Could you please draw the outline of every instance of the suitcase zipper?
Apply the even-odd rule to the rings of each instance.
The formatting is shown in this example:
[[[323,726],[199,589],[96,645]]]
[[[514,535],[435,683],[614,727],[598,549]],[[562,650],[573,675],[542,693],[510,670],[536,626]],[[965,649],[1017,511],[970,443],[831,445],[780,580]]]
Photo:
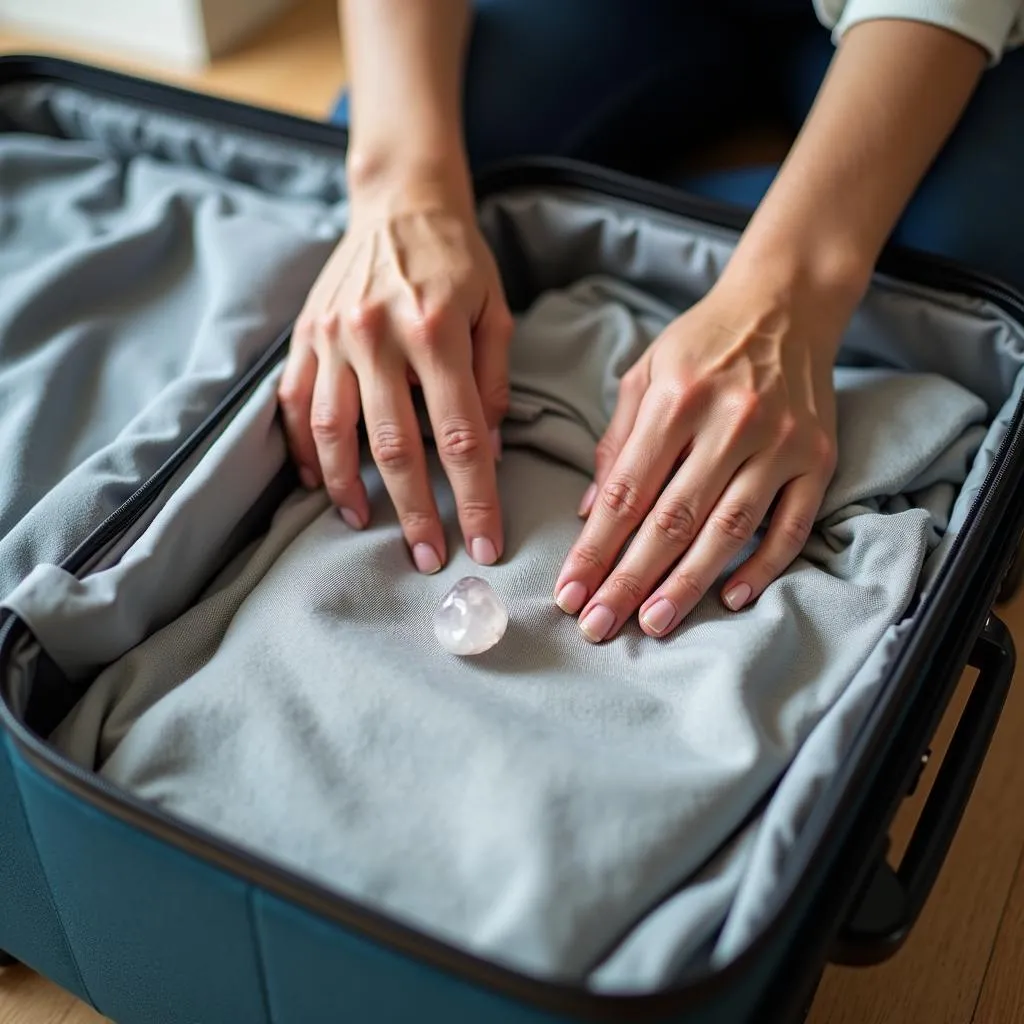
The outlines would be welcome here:
[[[578,987],[530,978],[407,928],[379,914],[176,819],[57,754],[17,719],[0,689],[0,719],[25,757],[48,778],[105,811],[249,882],[414,957],[557,1012],[583,1013],[592,1020],[618,1020],[626,1010],[637,1019],[660,1017],[698,1003],[734,984],[746,967],[772,941],[796,892],[786,892],[762,931],[737,958],[719,970],[698,969],[660,992],[631,996],[600,996]],[[566,160],[537,160],[506,165],[480,178],[479,199],[500,190],[533,186],[578,188],[731,230],[741,230],[747,216],[724,205],[602,169],[584,168]],[[143,513],[165,484],[219,424],[258,385],[284,355],[291,333],[285,331],[161,468],[93,531],[61,564],[66,571],[75,574]],[[996,304],[1024,325],[1024,295],[997,280],[936,257],[892,249],[880,258],[878,271],[932,288],[954,290]],[[937,593],[954,567],[958,552],[975,538],[977,518],[999,497],[1007,505],[1005,478],[1020,445],[1023,407],[1018,406],[978,497],[971,506],[963,531],[955,538],[932,590]],[[13,646],[28,628],[8,612],[0,615],[0,674],[4,671]],[[812,855],[823,838],[820,834],[805,845],[805,858]],[[926,640],[934,641],[937,631],[929,628]]]
[[[242,403],[262,381],[282,356],[290,339],[290,328],[278,336],[275,341],[217,404],[193,432],[170,457],[164,465],[103,520],[61,563],[61,568],[76,576],[89,562],[139,518],[167,483],[232,410]]]

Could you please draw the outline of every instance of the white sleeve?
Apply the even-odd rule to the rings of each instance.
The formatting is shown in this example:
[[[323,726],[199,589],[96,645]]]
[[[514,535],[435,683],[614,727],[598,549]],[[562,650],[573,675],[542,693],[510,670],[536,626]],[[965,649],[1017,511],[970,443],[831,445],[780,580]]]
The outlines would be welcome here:
[[[1024,42],[1024,0],[813,0],[818,19],[832,31],[833,39],[837,44],[845,32],[855,24],[874,19],[907,19],[941,26],[968,38],[982,46],[988,52],[990,64],[998,63],[1005,51]]]

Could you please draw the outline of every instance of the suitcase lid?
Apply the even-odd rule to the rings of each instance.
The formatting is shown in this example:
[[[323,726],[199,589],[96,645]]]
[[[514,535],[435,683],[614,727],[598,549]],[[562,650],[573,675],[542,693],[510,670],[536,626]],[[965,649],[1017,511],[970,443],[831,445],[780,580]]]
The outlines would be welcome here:
[[[344,132],[278,115],[255,118],[246,108],[136,81],[46,59],[5,58],[0,64],[0,128],[9,139],[0,168],[5,236],[0,265],[5,282],[0,308],[0,445],[0,595],[9,593],[36,563],[64,561],[77,545],[159,471],[286,332],[320,267],[343,229],[346,209],[343,168]],[[192,180],[181,183],[182,167],[189,167]]]

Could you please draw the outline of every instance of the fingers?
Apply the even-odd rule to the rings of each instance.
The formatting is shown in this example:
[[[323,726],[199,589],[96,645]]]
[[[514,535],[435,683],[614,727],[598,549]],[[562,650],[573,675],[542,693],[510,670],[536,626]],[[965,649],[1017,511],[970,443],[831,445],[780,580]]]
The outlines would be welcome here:
[[[668,419],[659,397],[642,401],[635,427],[599,491],[581,534],[566,558],[555,584],[555,600],[567,614],[577,614],[607,576],[631,533],[644,521],[663,487],[679,452],[692,439],[686,418]],[[602,638],[613,629],[607,609],[594,606],[587,611],[592,620],[580,624],[588,636]],[[668,526],[675,530],[685,530],[689,510],[672,506],[668,511],[679,520]],[[627,588],[632,581],[620,575],[618,584]]]
[[[289,352],[278,388],[278,396],[288,447],[303,486],[312,490],[320,485],[321,477],[318,456],[311,429],[310,414],[313,390],[317,373],[317,363],[311,342],[313,322],[300,321],[293,332]]]
[[[445,353],[444,358],[424,359],[418,367],[409,367],[399,346],[386,336],[395,328],[386,316],[356,311],[345,318],[345,340],[356,366],[350,366],[342,346],[338,314],[329,312],[311,322],[311,343],[304,334],[282,381],[284,415],[303,479],[313,480],[308,467],[316,467],[346,523],[359,530],[369,522],[369,502],[360,474],[358,427],[361,402],[371,452],[396,511],[417,568],[426,574],[438,571],[447,559],[443,531],[430,483],[422,438],[410,392],[410,380],[421,380],[435,434],[438,452],[455,494],[460,523],[472,558],[486,565],[498,561],[504,548],[492,444],[472,361],[467,327],[464,340],[441,338],[430,349]],[[507,398],[507,373],[502,356],[507,343],[499,317],[488,324],[487,345],[501,351],[481,361],[481,371],[490,383],[491,415],[501,418]]]
[[[654,542],[657,506],[613,573],[584,609],[580,617],[581,630],[592,640],[610,639],[633,612],[639,594],[651,593],[639,606],[639,626],[650,636],[663,637],[674,631],[711,589],[728,564],[753,539],[780,489],[779,469],[764,458],[738,473],[704,520],[698,511],[692,520],[702,524],[682,558],[665,575],[665,555],[671,545]],[[786,486],[766,534],[753,555],[730,578],[721,591],[723,603],[734,612],[747,605],[787,569],[806,544],[827,484],[821,477],[808,475],[796,479]],[[659,504],[674,492],[676,500],[688,490],[674,481]],[[596,635],[605,624],[603,636]]]
[[[669,569],[710,530],[716,533],[720,551],[723,538],[730,545],[740,545],[748,521],[751,534],[755,526],[756,509],[747,507],[754,499],[744,494],[715,507],[737,469],[738,453],[723,453],[712,443],[697,444],[690,456],[666,487],[643,522],[619,563],[599,586],[580,613],[580,628],[593,643],[610,638],[637,609]],[[718,535],[718,518],[727,532],[724,538]],[[658,606],[657,621],[665,617],[665,606]]]
[[[677,627],[704,597],[727,566],[753,537],[768,511],[780,485],[778,470],[768,459],[761,459],[738,474],[717,503],[691,546],[660,585],[642,605],[638,614],[641,627],[650,636],[665,636]]]
[[[509,399],[508,352],[514,324],[512,317],[504,301],[497,298],[492,293],[485,305],[481,316],[473,333],[473,369],[485,421],[490,430],[493,455],[498,460],[501,456],[500,425],[507,412]]]
[[[452,319],[440,325],[433,351],[447,354],[443,357],[425,357],[418,370],[439,456],[453,490],[460,524],[469,553],[478,564],[491,565],[501,557],[504,546],[494,455],[480,393],[468,360],[463,364],[455,354],[468,349],[453,334],[465,329]]]
[[[595,452],[595,479],[585,491],[578,510],[579,517],[585,517],[589,515],[598,491],[604,484],[634,428],[641,404],[650,382],[648,360],[642,358],[621,380],[613,415],[605,432],[597,444]]]
[[[722,600],[727,607],[734,611],[738,611],[760,595],[768,585],[780,576],[800,553],[808,540],[827,488],[828,477],[822,474],[802,476],[792,481],[785,489],[771,520],[767,533],[755,552],[730,578],[722,587]]]
[[[323,336],[318,347],[319,356],[309,420],[326,490],[346,523],[353,529],[362,529],[369,521],[369,502],[360,473],[360,457],[358,431],[360,411],[360,394],[355,374],[345,360],[337,341],[337,316],[329,314],[322,322]]]
[[[430,484],[421,432],[412,400],[405,362],[397,346],[385,344],[383,335],[389,329],[384,318],[352,317],[345,327],[353,340],[353,354],[363,406],[363,414],[371,453],[396,512],[415,565],[420,572],[429,574],[439,571],[447,558],[444,534]]]

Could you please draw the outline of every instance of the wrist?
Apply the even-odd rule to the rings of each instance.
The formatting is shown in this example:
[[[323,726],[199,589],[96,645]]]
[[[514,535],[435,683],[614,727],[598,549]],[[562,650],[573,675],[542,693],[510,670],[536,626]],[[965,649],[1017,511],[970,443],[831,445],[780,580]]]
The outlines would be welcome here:
[[[758,223],[755,218],[737,247],[727,269],[738,274],[755,275],[767,285],[790,293],[811,295],[830,306],[845,308],[851,313],[869,286],[877,254],[869,247],[829,225],[823,228],[803,229],[798,225]]]
[[[822,344],[837,351],[844,329],[870,284],[875,259],[860,247],[836,235],[764,230],[752,221],[724,271],[721,283],[727,290],[745,296],[771,316],[774,310],[782,319],[814,321]]]
[[[446,144],[422,146],[354,145],[346,157],[346,171],[350,198],[355,206],[372,206],[383,205],[392,210],[432,206],[453,207],[466,214],[472,213],[474,205],[471,174],[461,143],[457,140],[451,140]]]
[[[818,247],[776,237],[751,235],[742,239],[715,288],[725,308],[741,311],[746,329],[760,335],[776,336],[788,345],[806,346],[820,357],[821,367],[832,366],[847,326],[870,281],[872,264],[838,248]]]

